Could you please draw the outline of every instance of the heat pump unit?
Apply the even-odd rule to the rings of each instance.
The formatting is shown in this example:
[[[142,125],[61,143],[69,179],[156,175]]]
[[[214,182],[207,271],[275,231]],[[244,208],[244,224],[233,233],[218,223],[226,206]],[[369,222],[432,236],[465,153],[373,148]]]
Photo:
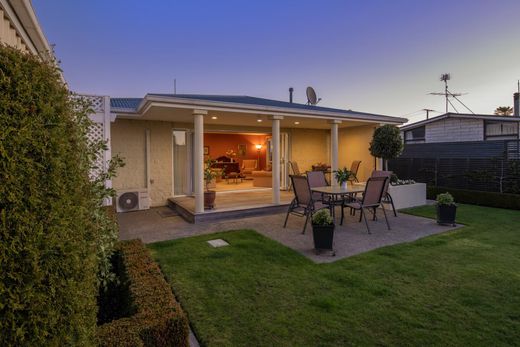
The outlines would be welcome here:
[[[148,191],[146,190],[132,190],[128,191],[118,191],[116,198],[116,208],[117,212],[125,212],[149,209],[150,205]]]

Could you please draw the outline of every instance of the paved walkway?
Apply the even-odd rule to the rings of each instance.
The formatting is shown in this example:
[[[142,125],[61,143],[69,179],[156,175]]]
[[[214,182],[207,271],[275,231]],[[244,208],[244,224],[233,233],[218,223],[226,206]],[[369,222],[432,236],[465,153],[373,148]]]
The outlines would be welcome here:
[[[369,221],[372,234],[368,234],[364,223],[358,223],[356,217],[347,216],[343,226],[337,226],[334,239],[336,253],[334,257],[327,254],[316,255],[313,249],[312,231],[311,224],[307,226],[306,234],[301,234],[304,218],[290,215],[287,228],[283,228],[285,214],[278,214],[234,220],[206,223],[191,224],[186,222],[180,217],[165,213],[166,207],[127,213],[119,213],[118,218],[120,225],[120,239],[127,239],[139,238],[148,243],[212,233],[220,231],[243,229],[253,229],[264,235],[289,247],[318,263],[332,262],[347,257],[362,253],[385,246],[413,241],[423,237],[448,231],[460,227],[438,226],[434,220],[399,213],[397,218],[389,214],[391,230],[387,230],[383,215],[379,212],[380,218],[376,221]]]

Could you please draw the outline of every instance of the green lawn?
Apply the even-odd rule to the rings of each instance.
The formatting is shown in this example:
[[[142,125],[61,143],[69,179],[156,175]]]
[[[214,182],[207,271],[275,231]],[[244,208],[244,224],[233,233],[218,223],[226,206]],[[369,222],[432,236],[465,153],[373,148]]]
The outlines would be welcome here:
[[[241,230],[152,244],[150,248],[186,311],[201,343],[208,346],[329,346],[356,345],[445,345],[488,346],[520,344],[520,211],[514,211],[463,205],[458,210],[458,220],[468,226],[452,232],[430,237],[411,243],[383,248],[329,264],[315,264],[299,254],[251,230]],[[217,237],[227,240],[233,246],[217,249],[210,248],[204,241]],[[415,214],[433,217],[434,212],[431,206],[408,211]]]

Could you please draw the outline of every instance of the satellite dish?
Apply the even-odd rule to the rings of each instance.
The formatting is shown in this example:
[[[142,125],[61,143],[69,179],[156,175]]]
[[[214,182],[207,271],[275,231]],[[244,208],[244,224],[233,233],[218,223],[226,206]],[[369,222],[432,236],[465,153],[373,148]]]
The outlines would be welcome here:
[[[312,87],[308,86],[306,90],[307,100],[308,98],[308,104],[312,105],[316,105],[319,101],[317,98],[317,96],[315,91]]]

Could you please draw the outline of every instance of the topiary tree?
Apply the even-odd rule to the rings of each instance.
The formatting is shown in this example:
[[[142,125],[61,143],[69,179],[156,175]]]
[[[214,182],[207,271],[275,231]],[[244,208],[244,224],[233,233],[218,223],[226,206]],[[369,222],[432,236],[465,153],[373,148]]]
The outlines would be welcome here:
[[[111,254],[112,245],[116,237],[116,226],[101,205],[102,198],[112,193],[104,187],[104,179],[111,177],[120,163],[119,158],[112,162],[107,172],[94,179],[89,177],[99,150],[106,145],[100,142],[88,143],[87,136],[91,124],[88,115],[91,110],[85,100],[72,97],[61,80],[58,68],[53,63],[44,63],[37,57],[0,45],[0,283],[0,346],[93,345],[96,326],[96,301],[99,285],[111,278],[107,259]]]
[[[384,169],[387,170],[388,164],[388,159],[393,159],[398,157],[402,153],[403,147],[403,142],[400,133],[399,129],[395,126],[391,125],[385,125],[376,129],[374,132],[372,141],[370,143],[370,147],[369,149],[371,154],[376,157],[382,158],[383,160]]]

